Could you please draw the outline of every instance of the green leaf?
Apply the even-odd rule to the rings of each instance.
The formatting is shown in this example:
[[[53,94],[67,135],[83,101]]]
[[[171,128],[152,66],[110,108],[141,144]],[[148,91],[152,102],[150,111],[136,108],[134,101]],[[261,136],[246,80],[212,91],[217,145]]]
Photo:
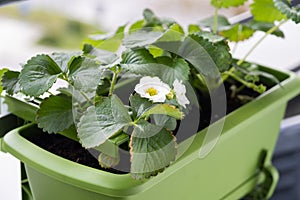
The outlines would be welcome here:
[[[51,133],[57,133],[65,130],[69,128],[70,128],[73,123],[72,104],[72,99],[70,96],[60,95],[58,96],[51,96],[43,101],[40,105],[40,107],[38,111],[37,110],[37,115],[36,119],[38,126],[44,130],[45,131]]]
[[[176,146],[175,137],[168,131],[164,128],[148,123],[147,121],[141,120],[136,126],[133,131],[130,143],[131,163],[131,176],[135,179],[140,180],[154,176],[165,169],[171,162],[175,160],[176,154]]]
[[[276,8],[283,14],[284,14],[288,17],[287,18],[292,20],[296,23],[300,23],[300,5],[299,5],[293,7],[290,2],[291,1],[283,0],[273,0]]]
[[[164,42],[156,43],[155,45],[162,49],[173,53],[174,54],[178,55],[183,58],[187,61],[200,73],[204,76],[214,79],[218,78],[220,76],[220,72],[226,71],[230,68],[232,60],[231,53],[230,55],[228,44],[223,40],[220,42],[214,43],[209,41],[209,40],[202,37],[197,34],[193,34],[186,37],[183,42]]]
[[[166,32],[156,41],[181,41],[184,35],[184,31],[182,27],[178,24],[176,23],[172,25],[171,25],[168,30],[164,31]]]
[[[205,58],[207,59],[211,59],[215,62],[217,69],[221,72],[228,70],[230,68],[232,60],[232,57],[229,51],[229,47],[226,41],[222,41],[215,43],[210,42],[206,39],[201,36],[194,34],[190,36],[192,37],[191,38],[198,42],[205,50],[209,55],[209,58]]]
[[[83,48],[84,53],[85,55],[89,55],[91,56],[103,64],[111,64],[118,60],[118,56],[114,53],[110,51],[95,48],[91,45],[87,44],[85,44]]]
[[[231,26],[230,22],[228,20],[225,16],[219,15],[217,21],[218,19],[218,30],[224,30],[222,29],[229,27],[227,26]],[[207,27],[211,29],[212,30],[213,30],[214,24],[214,16],[210,17],[204,19],[200,21],[199,22],[198,24],[202,27]]]
[[[203,32],[198,32],[193,34],[203,38],[204,39],[206,39],[212,43],[224,42],[225,40],[225,38],[219,35],[211,33],[212,32],[202,31]]]
[[[122,63],[121,61],[122,66],[133,64],[140,64],[155,63],[155,59],[153,57],[149,52],[147,49],[140,48],[138,49],[134,49],[123,52],[122,57]]]
[[[182,27],[178,24],[174,22],[165,32],[159,31],[150,31],[146,29],[142,29],[134,32],[126,36],[123,41],[123,45],[129,48],[143,47],[146,46],[150,45],[158,41],[180,41],[184,35],[184,31]]]
[[[19,78],[20,72],[12,71],[6,71],[2,77],[2,84],[4,91],[5,89],[7,93],[11,95],[20,91]]]
[[[199,26],[199,25],[194,24],[190,24],[188,27],[188,33],[191,34],[195,33],[200,32],[202,31],[200,27]]]
[[[30,96],[34,96],[36,97],[41,95],[51,88],[54,83],[55,82],[62,71],[61,69],[50,56],[46,55],[38,55],[38,56],[31,58],[24,66],[20,74],[20,84],[23,92],[28,95]]]
[[[113,52],[116,52],[120,47],[122,43],[122,41],[124,37],[124,31],[126,26],[124,25],[125,26],[121,26],[115,31],[117,32],[106,34],[98,34],[90,35],[89,38],[84,40],[83,43],[84,44],[89,44],[95,47],[96,48]]]
[[[49,55],[53,61],[55,61],[58,66],[59,66],[62,71],[66,73],[68,69],[68,67],[69,65],[76,56],[79,56],[80,53],[67,53],[61,52],[63,53],[53,53],[50,55]]]
[[[284,19],[286,18],[275,6],[273,0],[254,0],[252,4],[251,5],[251,11],[253,16],[256,21],[260,21],[274,23],[275,21],[279,21]]]
[[[4,85],[2,84],[4,84],[3,77],[4,73],[5,73],[9,70],[7,69],[3,68],[5,69],[1,69],[0,72],[0,84],[1,82],[0,87],[0,96],[2,93]]]
[[[142,29],[134,32],[124,37],[123,44],[125,47],[132,48],[141,47],[152,44],[162,37],[164,33],[163,32],[153,31],[147,31]]]
[[[104,97],[102,101],[99,102],[94,106],[89,107],[86,112],[81,118],[78,124],[78,136],[82,144],[86,148],[90,148],[98,146],[104,143],[108,139],[112,136],[120,131],[124,126],[129,126],[132,121],[127,109],[126,109],[124,105],[121,101],[115,94],[110,97]]]
[[[166,115],[162,115],[156,114],[151,116],[153,117],[153,118],[156,125],[159,126],[165,127],[167,130],[171,131],[175,130],[177,126],[177,122],[175,118],[170,117]]]
[[[180,56],[192,64],[199,72],[205,76],[209,76],[210,77],[215,78],[219,76],[219,72],[227,71],[231,65],[232,59],[231,55],[229,52],[229,48],[227,43],[223,40],[219,42],[214,43],[209,41],[209,40],[204,38],[200,35],[196,34],[192,34],[186,38],[183,42],[171,42],[157,43],[156,45],[161,48],[167,50]]]
[[[153,45],[150,45],[148,48],[149,53],[154,57],[152,58],[155,58],[163,56],[172,57],[170,53],[166,51],[164,51],[164,50]]]
[[[149,76],[154,77],[156,76],[160,78],[162,77],[162,69],[166,68],[166,66],[162,64],[154,63],[136,64],[132,63],[134,64],[121,64],[122,69],[126,72],[127,72],[141,76]]]
[[[68,76],[70,81],[75,88],[83,92],[90,92],[95,91],[97,87],[103,78],[104,69],[102,69],[99,62],[95,60],[86,57],[80,56],[78,57],[77,57],[70,63],[69,68],[69,74]]]
[[[223,8],[236,7],[244,4],[247,0],[211,0],[211,4],[216,7],[219,8]]]
[[[153,57],[149,52],[148,50],[144,49],[136,49],[132,50],[128,50],[122,54],[122,58],[121,67],[125,72],[128,71],[131,73],[144,76],[155,76],[160,73],[160,69],[161,69],[160,65],[156,63],[156,61]]]
[[[169,27],[170,26],[174,23],[176,23],[173,20],[160,18],[155,15],[150,9],[145,9],[143,13],[144,19],[145,20],[144,27],[157,27],[161,26],[161,27],[165,26]]]
[[[130,34],[143,28],[145,23],[145,20],[140,20],[138,21],[137,21],[130,26],[129,28],[129,32]]]
[[[257,31],[261,31],[266,32],[268,31],[275,26],[274,23],[262,22],[260,22],[252,20],[250,21],[245,25],[252,29]],[[272,32],[273,35],[284,38],[284,34],[281,30],[277,29],[276,31]]]
[[[146,23],[145,27],[146,26],[147,27],[151,27],[159,25],[161,25],[161,22],[159,18],[155,16],[155,14],[149,9],[145,9],[143,12],[143,16]]]
[[[174,106],[173,106],[169,104],[157,104],[153,106],[141,115],[141,118],[147,118],[151,115],[155,114],[156,115],[166,115],[174,118],[179,120],[183,119],[184,115],[179,109]]]
[[[129,99],[130,101],[130,105],[133,110],[135,118],[138,118],[152,106],[153,106],[153,103],[148,100],[148,99],[140,97],[140,95],[136,94],[135,95],[131,95]]]
[[[180,58],[173,58],[173,59],[169,57],[158,57],[157,59],[157,63],[162,64],[164,65],[160,66],[160,73],[156,75],[161,78],[164,82],[170,85],[174,85],[173,84],[176,79],[186,81],[189,79],[190,72],[190,68],[189,65],[184,59]]]
[[[56,90],[60,92],[60,93],[65,95],[68,96],[72,97],[73,95],[73,88],[71,87],[65,88],[67,87],[62,87],[64,88],[59,88]]]
[[[122,69],[141,76],[156,76],[158,77],[171,86],[176,79],[181,80],[188,80],[190,72],[189,64],[185,60],[180,58],[176,58],[172,59],[168,57],[159,57],[155,60],[151,54],[145,49],[137,49],[135,50],[128,51],[122,55],[123,60],[121,64]]]
[[[98,161],[101,166],[101,167],[106,168],[110,168],[115,166],[119,164],[120,160],[119,153],[117,157],[113,157],[104,153],[100,153],[98,157]]]
[[[229,40],[233,42],[237,42],[242,41],[248,39],[253,35],[255,31],[252,29],[248,27],[241,24],[237,24],[230,28],[231,29],[221,31],[220,34],[221,35],[229,39]]]

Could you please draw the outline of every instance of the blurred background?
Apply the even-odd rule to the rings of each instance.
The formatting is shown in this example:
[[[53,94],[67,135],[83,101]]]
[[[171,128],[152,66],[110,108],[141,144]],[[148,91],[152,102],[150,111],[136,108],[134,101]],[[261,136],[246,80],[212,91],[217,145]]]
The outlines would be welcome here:
[[[106,0],[67,0],[63,1],[57,0],[28,0],[7,4],[0,6],[0,63],[1,67],[20,68],[20,64],[25,62],[32,56],[38,53],[44,53],[69,49],[80,49],[81,40],[89,34],[97,32],[109,32],[115,30],[117,27],[133,21],[142,18],[142,13],[145,8],[150,8],[159,16],[172,18],[183,25],[190,23],[197,23],[199,20],[213,15],[214,10],[210,5],[210,0]],[[285,40],[271,36],[249,57],[249,60],[257,60],[262,64],[283,68],[290,68],[295,65],[299,64],[298,55],[296,49],[300,44],[300,40],[295,40],[297,32],[293,31],[300,28],[293,23],[289,23],[282,28],[286,35]],[[235,21],[241,13],[247,12],[248,5],[244,5],[233,9],[221,10],[220,14],[230,17]],[[243,53],[258,39],[255,37],[251,40],[241,44],[237,49],[235,57],[242,57]],[[281,58],[282,52],[289,51],[289,58],[285,60]],[[268,48],[270,43],[274,44],[278,44],[278,48]],[[8,0],[2,0],[3,3]]]
[[[67,0],[63,1],[59,0],[27,0],[27,1],[8,4],[0,7],[0,56],[1,66],[18,68],[20,62],[24,62],[30,57],[36,53],[58,51],[64,49],[79,49],[82,39],[91,33],[98,32],[107,32],[115,30],[119,26],[131,22],[142,17],[142,13],[145,8],[150,8],[158,15],[173,18],[182,24],[195,23],[204,17],[210,17],[213,13],[213,9],[209,4],[210,0],[165,0],[161,1],[155,0],[78,0]],[[234,16],[246,10],[242,6],[235,9],[221,11],[228,16]]]
[[[25,1],[7,4],[0,6],[0,68],[21,69],[20,64],[25,63],[28,59],[36,54],[80,49],[82,39],[86,38],[88,34],[96,33],[103,33],[113,31],[119,26],[133,21],[142,18],[142,13],[145,8],[150,8],[159,16],[172,18],[183,25],[190,23],[196,23],[201,19],[212,16],[215,10],[210,6],[210,0],[83,0],[28,0]],[[285,34],[286,38],[284,39],[271,36],[264,41],[248,59],[253,60],[261,64],[286,70],[290,70],[295,69],[300,66],[300,57],[298,48],[300,45],[300,27],[292,22],[283,25],[282,30]],[[0,152],[0,199],[7,200],[21,200],[20,175],[19,162],[9,155]],[[221,10],[221,14],[231,17],[232,21],[239,20],[247,10],[247,5],[227,10]],[[261,34],[257,33],[252,39],[239,45],[236,50],[234,56],[238,58],[242,57],[247,50],[258,40]],[[0,1],[2,4],[5,0]]]

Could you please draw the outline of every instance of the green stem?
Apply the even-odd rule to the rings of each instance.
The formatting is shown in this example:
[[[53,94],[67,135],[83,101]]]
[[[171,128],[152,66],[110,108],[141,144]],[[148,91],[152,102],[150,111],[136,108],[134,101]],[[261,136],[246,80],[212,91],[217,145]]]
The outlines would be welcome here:
[[[237,62],[237,65],[241,65],[247,58],[255,49],[267,36],[271,34],[278,29],[279,29],[280,26],[287,22],[287,20],[284,20],[282,21],[277,25],[273,27],[265,33],[265,35],[258,40],[246,54],[244,57]]]
[[[60,75],[59,76],[60,79],[65,81],[69,83],[69,81],[67,75],[68,74],[63,73]]]
[[[229,71],[227,72],[225,72],[223,73],[231,77],[237,81],[241,83],[245,86],[252,89],[257,92],[262,93],[265,91],[265,87],[263,86],[258,86],[253,83],[248,82],[244,80],[235,74]]]
[[[129,139],[129,137],[125,132],[121,131],[120,132],[113,136],[109,138],[109,142],[110,141],[118,146],[119,146],[128,141]]]
[[[88,100],[86,101],[89,102],[92,106],[93,104],[93,100],[92,102],[84,92],[80,91],[80,93],[84,98],[84,99]]]
[[[113,72],[113,77],[111,82],[111,86],[109,92],[109,96],[113,96],[112,95],[114,91],[115,86],[117,81],[118,74],[121,72],[121,68],[120,67],[114,71]],[[118,67],[117,65],[116,67]]]
[[[218,83],[221,84],[223,83],[229,78],[230,74],[233,74],[235,70],[234,66],[233,68],[232,66],[229,70],[223,73],[222,73],[220,82]]]
[[[213,29],[213,33],[216,34],[217,33],[218,21],[218,14],[219,8],[216,7],[214,15],[214,20]]]

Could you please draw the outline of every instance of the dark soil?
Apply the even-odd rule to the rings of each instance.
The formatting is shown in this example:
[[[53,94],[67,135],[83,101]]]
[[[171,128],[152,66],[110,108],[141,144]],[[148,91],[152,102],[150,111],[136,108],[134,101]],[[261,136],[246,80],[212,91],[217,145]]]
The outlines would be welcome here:
[[[33,127],[25,131],[27,132],[22,134],[24,137],[33,143],[46,150],[57,155],[72,161],[78,163],[94,168],[99,169],[118,174],[123,174],[124,172],[119,171],[112,168],[108,169],[105,169],[100,166],[96,158],[86,149],[82,147],[79,143],[75,141],[65,137],[59,134],[49,134],[44,132],[36,127]]]
[[[211,97],[204,94],[199,93],[198,100],[199,98],[200,106],[200,117],[201,115],[198,131],[199,131],[205,128],[214,122],[224,117],[224,104],[226,107],[226,115],[230,113],[249,102],[251,98],[252,99],[256,98],[260,94],[248,88],[242,88],[244,89],[234,96],[233,96],[232,92],[230,88],[231,84],[226,83],[224,84],[226,95],[226,102],[223,102],[224,98],[218,98],[218,96],[223,93],[220,90],[216,90],[214,94],[212,94],[216,97]],[[214,98],[215,104],[214,106],[220,106],[220,109],[216,108],[215,113],[212,113],[211,108],[211,98]],[[237,85],[238,88],[241,85]],[[239,97],[245,97],[243,98],[237,98]]]
[[[123,174],[128,172],[119,171],[114,169],[103,169],[99,164],[96,158],[89,151],[82,147],[79,143],[74,141],[59,134],[51,134],[45,133],[41,130],[36,127],[31,128],[33,129],[27,131],[28,133],[21,134],[33,143],[48,151],[67,159],[93,168],[99,169],[118,174]],[[206,105],[201,105],[201,110],[200,112],[201,118],[198,129],[201,130],[206,127],[211,123],[211,117],[210,104]],[[227,97],[227,114],[233,111],[246,103],[235,99],[231,98],[231,93],[228,85],[225,85],[228,94]],[[259,95],[251,90],[246,89],[243,90],[243,94],[254,98]],[[193,134],[192,132],[190,135],[181,136],[176,140],[179,142],[187,138]],[[126,159],[125,165],[129,165],[129,156],[121,157],[121,163],[122,159]],[[222,117],[217,115],[213,117],[212,122],[216,121]],[[200,103],[206,98],[199,93],[199,98],[203,100]],[[122,164],[124,166],[124,160]],[[34,132],[34,134],[31,133]]]

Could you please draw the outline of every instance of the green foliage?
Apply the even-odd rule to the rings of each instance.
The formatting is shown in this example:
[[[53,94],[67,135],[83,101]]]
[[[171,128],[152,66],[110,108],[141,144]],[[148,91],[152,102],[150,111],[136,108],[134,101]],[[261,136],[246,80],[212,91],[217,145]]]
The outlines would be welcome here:
[[[14,93],[18,93],[20,91],[19,78],[20,72],[12,71],[7,71],[7,69],[3,69],[5,70],[1,70],[0,74],[3,88],[8,94],[13,95]],[[2,87],[1,90],[0,95],[2,92]]]
[[[122,56],[122,63],[121,61],[122,67],[126,67],[126,65],[135,64],[141,64],[154,63],[155,61],[155,60],[151,54],[150,54],[148,50],[140,48],[139,49],[135,49],[129,50],[123,53]],[[130,68],[129,66],[128,68]]]
[[[38,109],[37,114],[36,122],[37,122],[39,127],[41,128],[46,132],[51,133],[55,133],[63,131],[69,128],[70,128],[73,123],[72,104],[72,100],[70,96],[60,95],[58,96],[49,96],[51,97],[45,99],[41,104],[39,110]]]
[[[147,118],[151,115],[155,114],[156,115],[166,115],[174,118],[179,120],[183,119],[183,115],[184,116],[182,112],[174,106],[172,106],[168,104],[158,104],[156,105],[155,105],[149,109],[141,115],[141,118]]]
[[[188,62],[181,58],[173,58],[173,59],[169,57],[161,57],[157,58],[157,64],[162,64],[161,68],[156,72],[158,72],[157,76],[160,77],[161,77],[162,80],[170,85],[172,85],[176,79],[186,81],[189,79],[190,72],[190,68]]]
[[[174,24],[170,26],[168,30],[166,30],[162,36],[161,36],[157,42],[164,41],[181,41],[181,39],[182,39],[184,35],[184,31],[182,27],[179,24],[175,23]]]
[[[157,40],[163,36],[163,33],[158,31],[151,32],[141,29],[141,30],[134,32],[124,38],[123,43],[126,47],[131,48],[141,47],[152,44],[157,41]]]
[[[215,7],[217,8],[221,8],[236,7],[244,4],[247,0],[211,0],[211,4]]]
[[[268,22],[273,23],[273,22],[278,20],[278,21],[282,20],[286,18],[275,6],[273,0],[254,0],[252,5],[251,6],[251,11],[253,16],[256,21]]]
[[[80,54],[78,53],[66,53],[60,52],[62,53],[54,53],[49,55],[54,62],[59,66],[62,72],[66,73],[68,69],[69,64],[70,64],[77,54],[78,55]]]
[[[188,24],[188,33],[190,34],[197,33],[202,31],[200,27],[198,25],[194,24],[190,24],[189,26]]]
[[[155,28],[160,27],[162,28],[171,26],[174,22],[175,23],[173,20],[169,19],[165,19],[157,17],[150,9],[145,9],[143,13],[144,19],[144,26],[142,27],[148,27]]]
[[[20,72],[1,70],[0,74],[2,85],[6,93],[11,95],[20,92],[33,97],[38,97],[49,91],[58,79],[65,81],[69,86],[57,89],[59,94],[42,99],[37,112],[36,122],[40,128],[50,133],[56,133],[74,129],[82,146],[99,152],[97,159],[102,167],[112,167],[118,164],[120,159],[118,149],[120,144],[125,149],[129,149],[131,156],[131,174],[133,178],[140,180],[154,176],[161,172],[176,159],[176,139],[172,132],[176,133],[177,127],[189,111],[190,106],[184,109],[187,95],[191,88],[184,88],[190,83],[197,93],[204,96],[208,95],[208,85],[212,93],[225,82],[231,86],[236,86],[235,95],[245,87],[249,88],[258,93],[263,93],[267,88],[261,81],[267,79],[275,83],[279,83],[276,78],[243,60],[237,61],[232,58],[227,40],[237,42],[250,38],[256,30],[283,37],[283,33],[274,24],[274,20],[285,19],[284,15],[275,12],[277,7],[288,16],[295,18],[295,15],[288,15],[285,7],[281,5],[282,1],[275,1],[275,5],[270,0],[254,1],[252,7],[256,20],[243,24],[230,24],[226,17],[218,16],[202,20],[198,25],[192,24],[188,26],[188,31],[172,20],[160,18],[148,9],[143,12],[144,19],[138,21],[129,27],[121,26],[113,34],[94,34],[83,42],[83,52],[46,54],[34,56],[25,64]],[[246,0],[212,0],[217,9],[241,5]],[[125,100],[116,95],[124,92],[123,88],[131,88]],[[218,22],[216,34],[209,31],[203,31],[202,27],[214,29],[216,18]],[[161,94],[165,96],[156,101],[150,97]],[[266,17],[262,12],[270,12],[271,16]],[[139,78],[141,83],[134,86]],[[143,88],[142,92],[137,90],[137,87]],[[264,6],[268,6],[267,11],[263,10]],[[119,88],[117,93],[114,88]]]
[[[39,55],[38,56],[31,58],[24,66],[24,67],[21,72],[20,77],[20,81],[19,81],[22,88],[22,90],[25,94],[36,97],[41,95],[51,88],[54,83],[57,79],[62,70],[49,55]]]
[[[287,18],[291,19],[292,20],[296,23],[300,23],[300,5],[293,7],[292,6],[290,2],[291,1],[283,0],[273,0],[274,2],[275,7],[283,14],[287,16]]]
[[[128,71],[131,73],[144,76],[155,76],[159,74],[160,73],[161,65],[157,64],[155,60],[148,50],[144,49],[132,49],[134,50],[130,50],[123,53],[122,58],[121,66],[124,71]]]
[[[131,176],[135,179],[140,180],[145,178],[149,178],[164,170],[171,162],[175,160],[176,154],[176,146],[175,137],[168,131],[164,128],[147,122],[148,121],[141,120],[135,127],[130,141],[131,155],[131,163],[132,161],[131,170]]]
[[[225,16],[219,15],[217,16],[218,26],[218,30],[224,30],[222,29],[227,28],[232,25],[230,23],[228,20]],[[213,17],[209,17],[201,20],[197,23],[202,27],[206,27],[211,29],[212,30],[213,30],[214,24],[214,16],[211,16]]]
[[[135,22],[129,27],[129,33],[132,33],[143,28],[145,23],[145,20],[139,20]]]
[[[83,51],[86,56],[91,56],[89,57],[97,59],[100,63],[105,65],[112,64],[118,60],[118,56],[114,53],[106,50],[98,49],[89,44],[85,44],[83,48]]]
[[[219,42],[214,43],[210,42],[206,39],[200,35],[196,34],[194,34],[190,36],[193,40],[200,44],[209,55],[208,58],[211,58],[214,62],[219,72],[223,72],[229,69],[231,65],[232,59],[232,57],[229,51],[229,48],[225,40],[223,40]],[[204,73],[203,73],[204,75],[206,74]]]
[[[246,26],[239,24],[237,24],[230,28],[231,29],[221,31],[220,34],[221,35],[227,38],[231,41],[236,42],[242,41],[248,39],[253,35],[255,31],[252,29]]]
[[[133,115],[135,119],[140,118],[149,108],[153,106],[153,103],[149,101],[145,98],[140,97],[138,94],[135,94],[130,96],[130,104],[132,109],[134,113],[134,115]]]
[[[2,82],[2,84],[0,86],[0,96],[2,94],[4,85],[3,84],[3,77],[4,73],[8,71],[8,69],[4,68],[5,69],[1,69],[0,72],[0,82]]]
[[[115,52],[119,49],[121,44],[124,37],[124,34],[125,26],[120,26],[115,33],[103,34],[97,34],[89,35],[91,36],[83,41],[83,45],[85,44],[89,44],[96,48],[108,51]]]
[[[247,22],[240,24],[241,23],[230,24],[227,18],[223,16],[217,16],[218,25],[217,28],[218,34],[226,38],[230,41],[234,42],[238,42],[246,40],[253,36],[253,34],[257,31],[267,32],[275,26],[274,21],[270,20],[272,22],[270,22],[251,20]],[[214,22],[214,17],[210,17],[200,21],[199,24],[201,27],[205,27],[211,29],[209,30],[213,30]],[[283,32],[278,29],[270,33],[272,34],[279,37],[284,37],[284,36]],[[202,34],[203,36],[203,32],[195,32],[198,34]],[[263,9],[258,6],[257,10],[258,9]]]
[[[158,114],[154,114],[153,117],[154,121],[157,126],[160,126],[165,128],[170,131],[174,131],[176,129],[177,125],[177,120],[174,118],[164,115]]]
[[[101,81],[101,75],[103,74],[103,70],[101,68],[100,63],[95,60],[83,56],[79,56],[75,58],[74,58],[70,64],[69,62],[69,70],[68,77],[70,82],[75,88],[85,92],[95,91],[95,90]]]
[[[103,97],[102,101],[97,102],[97,104],[88,108],[85,114],[81,118],[78,124],[78,135],[83,146],[87,148],[90,148],[98,146],[102,144],[110,137],[117,133],[123,128],[131,124],[131,118],[127,110],[119,98],[115,95],[109,97]]]
[[[119,156],[115,157],[110,156],[104,153],[100,153],[98,157],[98,161],[101,166],[101,167],[106,168],[110,168],[115,166],[120,162],[120,158]]]
[[[141,76],[156,76],[163,80],[171,86],[176,79],[181,80],[188,80],[190,72],[189,64],[183,59],[179,58],[161,57],[154,59],[148,50],[144,49],[136,49],[134,50],[128,51],[123,54],[123,59],[121,63],[121,67],[126,71]]]

